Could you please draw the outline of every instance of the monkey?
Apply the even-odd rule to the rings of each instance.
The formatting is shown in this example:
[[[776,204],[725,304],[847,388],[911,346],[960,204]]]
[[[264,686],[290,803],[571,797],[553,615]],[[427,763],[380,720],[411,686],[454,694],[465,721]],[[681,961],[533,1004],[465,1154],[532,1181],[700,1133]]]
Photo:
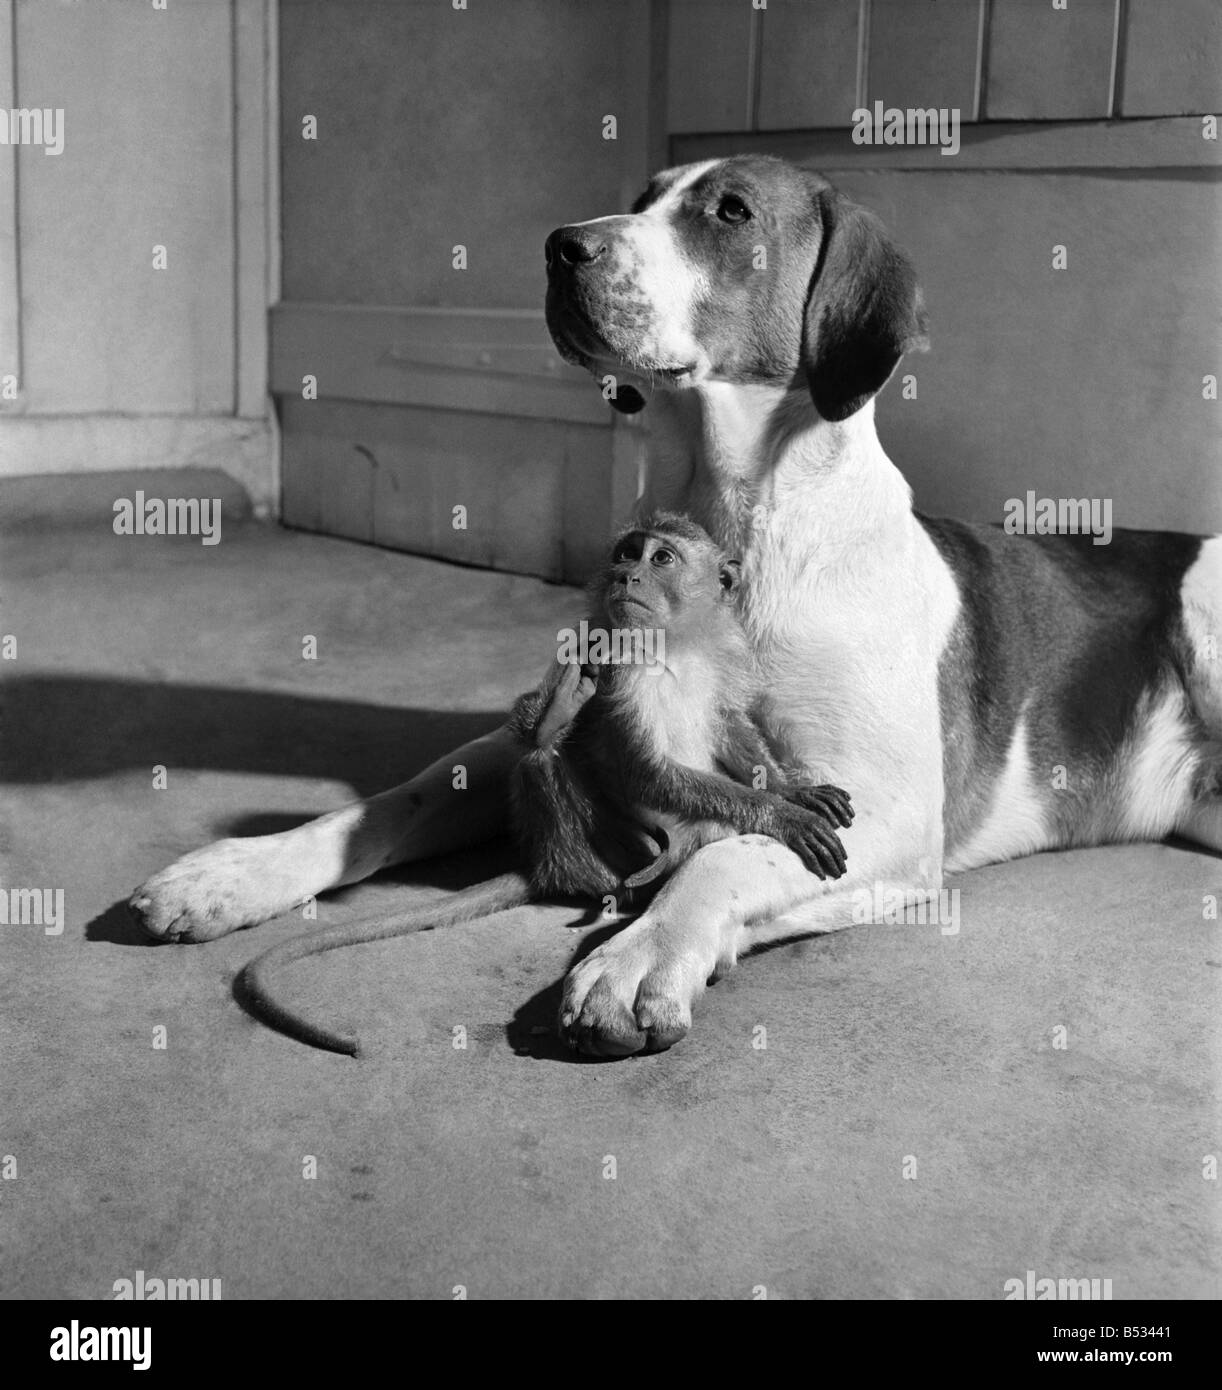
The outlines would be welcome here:
[[[736,612],[742,571],[695,521],[663,511],[625,529],[614,539],[609,562],[591,584],[587,637],[592,633],[603,660],[557,661],[539,688],[517,699],[509,724],[524,750],[513,775],[511,817],[523,870],[501,875],[454,895],[448,902],[394,918],[383,916],[324,929],[270,948],[245,968],[246,996],[262,1016],[302,1042],[360,1056],[359,1038],[315,1024],[278,1001],[271,985],[276,970],[292,961],[341,947],[480,918],[534,900],[613,897],[632,907],[644,902],[673,870],[703,844],[735,834],[762,833],[787,844],[818,877],[843,875],[847,858],[835,828],[849,828],[854,814],[848,792],[812,783],[782,739],[763,734],[764,693],[749,641]]]
[[[765,833],[790,846],[819,877],[844,872],[843,848],[830,823],[849,826],[852,814],[849,796],[835,787],[811,785],[787,751],[770,746],[761,728],[762,691],[754,657],[735,609],[742,567],[724,556],[704,530],[682,515],[660,512],[617,536],[608,566],[591,586],[591,628],[608,635],[653,632],[666,639],[664,660],[638,660],[640,642],[594,671],[569,666],[515,706],[513,726],[521,740],[535,745],[519,763],[515,789],[517,836],[536,896],[596,896],[642,886],[688,857],[699,845],[732,834]],[[649,867],[632,872],[622,857],[625,824],[649,822],[668,848]],[[765,790],[747,786],[763,774]]]

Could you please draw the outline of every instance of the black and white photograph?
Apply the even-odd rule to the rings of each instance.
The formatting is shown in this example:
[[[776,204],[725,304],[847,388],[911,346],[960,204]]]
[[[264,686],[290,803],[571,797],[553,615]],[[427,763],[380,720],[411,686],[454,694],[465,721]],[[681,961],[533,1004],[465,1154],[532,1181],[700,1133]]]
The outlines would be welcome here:
[[[230,1303],[321,1301],[320,1330],[372,1301],[864,1301],[882,1355],[902,1304],[991,1303],[992,1364],[1186,1362],[1190,1307],[1222,1297],[1222,447],[1222,5],[1216,0],[0,0],[0,1299],[54,1310],[21,1325],[36,1367],[100,1361],[176,1374],[218,1350]],[[171,1354],[150,1304],[170,1304],[186,1347]]]

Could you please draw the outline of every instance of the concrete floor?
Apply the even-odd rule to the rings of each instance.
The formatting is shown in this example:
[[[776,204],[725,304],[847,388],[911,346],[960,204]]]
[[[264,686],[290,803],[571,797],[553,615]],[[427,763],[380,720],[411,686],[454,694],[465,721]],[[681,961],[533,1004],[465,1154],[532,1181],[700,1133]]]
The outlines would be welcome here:
[[[189,539],[116,538],[84,508],[72,525],[5,538],[3,632],[19,634],[19,661],[6,664],[5,884],[63,887],[68,927],[56,938],[33,926],[1,926],[0,1157],[15,1156],[16,1179],[0,1182],[0,1295],[105,1298],[118,1278],[219,1277],[225,1297],[444,1297],[662,1297],[768,1297],[999,1298],[1009,1277],[1108,1277],[1115,1297],[1219,1297],[1218,1184],[1202,1178],[1203,1156],[1219,1152],[1218,925],[1203,920],[1203,895],[1222,894],[1222,861],[1181,847],[1140,846],[1046,856],[961,877],[962,933],[943,937],[936,927],[867,927],[779,948],[746,963],[705,997],[693,1034],[671,1053],[617,1063],[580,1063],[554,1047],[548,1032],[565,966],[594,929],[573,930],[571,910],[531,908],[482,924],[364,948],[295,967],[294,989],[380,1041],[374,1057],[360,1062],[307,1049],[261,1026],[234,998],[234,978],[259,948],[302,930],[292,917],[200,947],[152,947],[136,937],[121,906],[133,885],[180,853],[219,835],[275,829],[398,779],[499,718],[512,695],[532,682],[554,631],[580,611],[574,591],[248,524],[208,549]],[[490,854],[373,882],[324,902],[324,922],[479,876]],[[305,633],[318,637],[319,660],[300,659]],[[154,765],[168,767],[168,788],[152,790]]]

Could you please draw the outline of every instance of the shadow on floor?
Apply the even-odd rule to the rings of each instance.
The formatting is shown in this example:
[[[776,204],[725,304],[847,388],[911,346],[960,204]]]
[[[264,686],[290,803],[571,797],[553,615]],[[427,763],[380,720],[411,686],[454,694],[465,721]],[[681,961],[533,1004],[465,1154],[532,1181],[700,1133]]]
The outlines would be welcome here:
[[[39,737],[7,740],[0,774],[7,783],[28,784],[100,777],[161,764],[171,767],[269,774],[343,781],[362,798],[402,781],[449,750],[498,726],[505,714],[411,709],[256,690],[75,676],[10,679],[0,699],[0,717],[9,729],[38,729]],[[265,833],[292,825],[291,817],[246,821],[232,833]]]

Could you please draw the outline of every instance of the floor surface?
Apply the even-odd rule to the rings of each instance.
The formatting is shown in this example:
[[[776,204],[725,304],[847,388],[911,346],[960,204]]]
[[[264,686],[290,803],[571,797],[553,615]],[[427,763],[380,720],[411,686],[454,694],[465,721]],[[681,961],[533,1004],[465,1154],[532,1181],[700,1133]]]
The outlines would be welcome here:
[[[1219,1152],[1219,923],[1205,919],[1208,895],[1222,896],[1222,859],[1172,846],[1119,847],[1038,857],[960,877],[961,931],[870,926],[780,947],[747,962],[705,996],[692,1034],[671,1053],[609,1064],[573,1060],[549,1035],[563,971],[589,934],[566,908],[539,908],[294,966],[293,988],[330,1016],[358,1021],[377,1047],[363,1062],[310,1050],[260,1025],[235,998],[234,979],[258,949],[303,929],[295,916],[203,946],[152,946],[135,936],[121,905],[135,884],[179,854],[219,835],[271,830],[394,782],[500,718],[514,694],[532,684],[555,631],[581,612],[576,592],[248,523],[208,548],[189,538],[121,537],[86,523],[4,539],[2,632],[18,635],[18,659],[5,665],[4,883],[64,889],[66,929],[0,925],[0,1296],[106,1298],[120,1278],[220,1278],[224,1297],[492,1297],[773,1297],[1000,1298],[1010,1278],[1110,1278],[1114,1297],[1219,1297],[1218,1183],[1204,1173]],[[481,875],[489,855],[363,884],[322,903],[320,921],[414,900]],[[302,660],[304,636],[317,637],[318,660]]]

